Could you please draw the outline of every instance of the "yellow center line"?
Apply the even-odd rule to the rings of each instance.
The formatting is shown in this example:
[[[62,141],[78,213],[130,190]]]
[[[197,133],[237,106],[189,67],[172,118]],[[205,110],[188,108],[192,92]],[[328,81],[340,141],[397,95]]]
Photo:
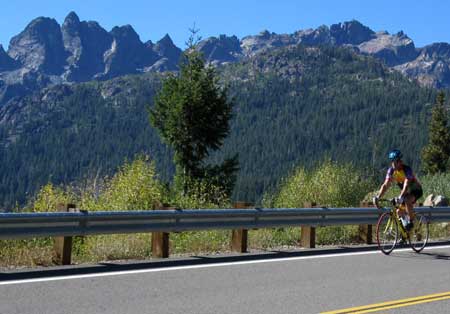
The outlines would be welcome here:
[[[409,306],[418,304],[450,299],[450,291],[444,293],[432,294],[423,296],[392,301],[372,304],[370,305],[356,307],[338,310],[326,312],[322,312],[322,314],[333,314],[356,313],[367,313],[396,308]]]

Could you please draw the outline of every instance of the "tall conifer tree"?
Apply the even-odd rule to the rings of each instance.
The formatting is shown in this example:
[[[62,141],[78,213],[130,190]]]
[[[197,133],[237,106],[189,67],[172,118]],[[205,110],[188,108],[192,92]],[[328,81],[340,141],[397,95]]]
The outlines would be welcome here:
[[[173,148],[175,153],[174,157],[176,166],[176,183],[183,185],[183,191],[188,193],[188,182],[200,179],[209,179],[225,188],[226,192],[230,194],[234,184],[237,167],[237,157],[225,160],[222,165],[210,166],[205,162],[211,151],[218,150],[222,145],[224,140],[230,131],[229,123],[232,116],[232,102],[227,99],[227,90],[219,85],[218,79],[213,67],[206,66],[202,55],[197,49],[197,44],[200,38],[196,36],[197,30],[191,29],[192,35],[187,43],[188,47],[180,63],[180,75],[170,75],[164,80],[162,89],[155,98],[155,105],[150,114],[150,120],[153,126],[157,129],[163,140]]]
[[[427,146],[425,146],[422,152],[422,165],[423,169],[426,173],[433,174],[448,171],[450,152],[450,128],[448,122],[448,113],[445,107],[445,94],[441,91],[437,97],[437,102],[432,111],[432,115],[429,127],[429,142]]]

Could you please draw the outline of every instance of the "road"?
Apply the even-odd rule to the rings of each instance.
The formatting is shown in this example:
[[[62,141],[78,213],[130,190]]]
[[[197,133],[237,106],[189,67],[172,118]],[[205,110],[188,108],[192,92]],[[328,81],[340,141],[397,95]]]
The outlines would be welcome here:
[[[10,314],[41,313],[50,314],[101,313],[116,314],[133,313],[177,313],[190,314],[213,313],[319,313],[376,304],[378,313],[447,313],[450,306],[450,243],[442,243],[438,246],[426,248],[422,254],[415,254],[408,248],[395,251],[388,257],[375,250],[346,249],[297,251],[293,252],[271,252],[260,254],[247,254],[231,256],[204,256],[168,260],[103,264],[0,272],[0,313]],[[397,301],[392,304],[387,301]]]

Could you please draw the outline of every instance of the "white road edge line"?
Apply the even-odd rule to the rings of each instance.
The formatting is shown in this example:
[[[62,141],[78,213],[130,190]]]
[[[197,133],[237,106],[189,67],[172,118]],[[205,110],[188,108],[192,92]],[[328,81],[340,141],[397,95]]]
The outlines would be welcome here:
[[[189,266],[169,267],[147,269],[120,271],[116,271],[100,273],[78,275],[60,276],[45,278],[40,278],[17,280],[4,281],[0,282],[0,286],[5,285],[9,285],[31,283],[66,280],[113,276],[138,274],[145,273],[170,271],[219,267],[251,264],[268,263],[304,260],[326,258],[351,256],[375,254],[383,254],[377,250],[375,251],[358,252],[348,253],[341,253],[318,255],[294,257],[289,257],[274,259],[247,261],[229,262],[210,264],[193,265]],[[430,247],[427,249],[435,249],[450,248],[450,245]],[[411,248],[404,248],[402,249],[397,249],[393,252],[411,251]]]

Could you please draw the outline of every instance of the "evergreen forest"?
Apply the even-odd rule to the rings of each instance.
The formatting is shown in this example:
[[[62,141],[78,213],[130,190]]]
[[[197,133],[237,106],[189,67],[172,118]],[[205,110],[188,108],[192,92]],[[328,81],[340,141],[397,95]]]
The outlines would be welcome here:
[[[396,147],[404,152],[406,162],[418,172],[420,168],[420,152],[427,142],[428,123],[432,106],[436,100],[436,90],[421,87],[415,82],[388,68],[374,58],[363,56],[345,48],[296,46],[263,53],[239,63],[227,65],[217,69],[221,81],[228,89],[228,95],[233,103],[233,115],[230,133],[220,151],[211,153],[209,162],[218,163],[238,153],[240,167],[232,199],[259,203],[264,195],[276,189],[279,182],[298,166],[310,168],[328,159],[353,163],[365,176],[381,181],[388,163],[385,157],[390,148]],[[31,200],[39,188],[50,182],[56,185],[82,185],[89,181],[113,175],[125,160],[131,160],[139,153],[147,154],[155,161],[157,174],[163,182],[169,182],[174,175],[173,153],[165,146],[149,122],[148,115],[165,74],[148,74],[125,76],[108,81],[56,86],[41,91],[29,97],[10,102],[0,109],[0,207],[7,209],[24,205]]]

